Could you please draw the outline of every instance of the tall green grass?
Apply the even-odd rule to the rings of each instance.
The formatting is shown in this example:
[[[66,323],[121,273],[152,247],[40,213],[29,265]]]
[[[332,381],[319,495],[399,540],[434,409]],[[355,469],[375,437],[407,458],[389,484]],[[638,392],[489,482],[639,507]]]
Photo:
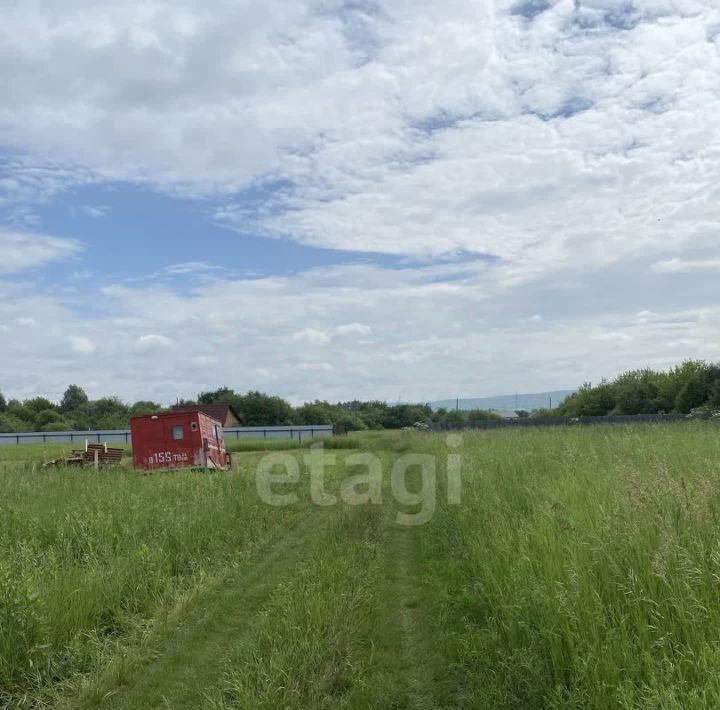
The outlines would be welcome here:
[[[59,443],[55,442],[31,444],[10,444],[0,446],[0,465],[21,463],[38,464],[68,455],[74,450],[83,450],[85,445],[85,441],[77,441],[73,443]],[[111,446],[123,449],[127,456],[131,456],[131,447],[121,444],[109,444]]]
[[[358,697],[366,698],[365,677],[372,663],[371,642],[373,634],[372,618],[379,579],[378,547],[380,543],[382,511],[377,507],[364,507],[359,509],[337,509],[323,527],[321,536],[314,539],[306,560],[290,579],[276,588],[261,616],[258,629],[238,646],[228,660],[223,681],[208,694],[207,707],[216,710],[229,710],[233,708],[345,708],[352,698],[355,707],[371,707],[372,703],[357,705]]]
[[[464,435],[465,488],[462,506],[442,506],[420,538],[428,609],[444,620],[445,630],[436,645],[447,663],[435,680],[449,691],[455,706],[499,708],[703,708],[720,707],[720,431],[712,425],[673,425],[653,427],[490,432]],[[437,439],[423,441],[423,446],[442,453]]]
[[[426,526],[401,530],[392,527],[396,509],[386,479],[383,506],[310,510],[306,503],[285,509],[267,507],[257,499],[251,474],[262,453],[241,452],[238,473],[206,475],[186,472],[143,476],[130,471],[41,470],[21,464],[0,465],[0,707],[33,698],[115,658],[190,589],[199,589],[227,566],[245,562],[299,519],[310,531],[292,570],[278,576],[244,638],[234,642],[222,682],[208,687],[205,704],[217,708],[252,707],[641,708],[720,708],[720,428],[708,422],[653,426],[508,430],[462,433],[463,492],[461,505],[448,505],[445,486],[446,436],[415,432],[361,435],[340,440],[379,454],[386,474],[397,457],[407,453],[433,453],[438,463],[437,511]],[[336,489],[340,477],[358,472],[340,456],[330,486]],[[304,475],[297,488],[302,494],[309,482]]]
[[[146,477],[130,471],[36,470],[0,466],[0,707],[30,690],[36,692],[76,673],[88,671],[116,648],[116,643],[162,611],[181,592],[226,566],[247,556],[280,533],[299,512],[295,509],[281,510],[265,506],[256,496],[253,479],[245,476],[209,475],[184,472]]]
[[[308,436],[301,439],[296,438],[290,439],[268,438],[244,439],[226,438],[226,449],[231,452],[245,452],[294,450],[300,448],[308,448],[322,444],[323,448],[340,450],[345,449],[354,449],[360,447],[360,438],[356,436],[349,436],[314,438]],[[40,464],[47,461],[69,455],[73,449],[84,449],[84,442],[78,441],[73,444],[67,443],[50,443],[7,445],[0,446],[0,466],[4,463],[13,465],[19,463]],[[110,446],[123,449],[128,457],[132,457],[132,447],[128,445],[116,444]]]
[[[277,451],[305,449],[317,446],[321,446],[326,449],[340,450],[345,449],[354,449],[360,447],[360,440],[356,437],[344,436],[339,437],[313,438],[307,437],[300,440],[296,439],[234,439],[230,438],[226,440],[226,449],[231,452]]]

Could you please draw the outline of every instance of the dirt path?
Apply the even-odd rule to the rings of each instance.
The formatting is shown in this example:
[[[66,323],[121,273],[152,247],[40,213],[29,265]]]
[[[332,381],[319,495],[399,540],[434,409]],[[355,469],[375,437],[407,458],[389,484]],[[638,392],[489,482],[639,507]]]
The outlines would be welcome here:
[[[301,523],[292,529],[251,567],[229,577],[206,593],[183,614],[183,620],[169,637],[162,640],[149,663],[138,667],[121,687],[110,690],[100,701],[80,705],[115,709],[166,708],[178,710],[202,707],[205,690],[217,681],[223,669],[223,664],[233,646],[252,631],[264,603],[275,588],[293,574],[293,570],[304,557],[305,546],[312,534],[316,516],[310,515]]]

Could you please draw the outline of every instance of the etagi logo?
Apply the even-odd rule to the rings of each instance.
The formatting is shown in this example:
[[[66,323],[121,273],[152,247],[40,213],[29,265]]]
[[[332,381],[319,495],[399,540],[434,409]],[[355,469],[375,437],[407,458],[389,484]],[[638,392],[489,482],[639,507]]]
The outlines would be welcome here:
[[[346,468],[363,470],[342,480],[337,495],[326,490],[326,477],[329,469],[336,465],[338,457],[319,444],[301,457],[279,452],[271,453],[261,459],[256,472],[256,486],[259,497],[267,504],[278,508],[298,504],[299,498],[296,492],[288,492],[288,486],[298,486],[302,479],[300,457],[309,478],[310,496],[313,503],[320,506],[383,504],[384,472],[381,458],[370,452],[360,452],[347,455],[344,459]],[[447,499],[449,505],[460,505],[462,492],[462,455],[458,452],[462,444],[462,436],[456,433],[446,436],[447,453],[442,457],[427,454],[409,453],[399,456],[392,465],[390,473],[390,489],[393,497],[401,506],[420,507],[416,513],[398,512],[395,520],[399,525],[412,526],[426,524],[436,511],[438,462],[445,463]],[[407,484],[411,473],[419,485],[419,490],[412,492]],[[286,492],[277,492],[281,485]]]

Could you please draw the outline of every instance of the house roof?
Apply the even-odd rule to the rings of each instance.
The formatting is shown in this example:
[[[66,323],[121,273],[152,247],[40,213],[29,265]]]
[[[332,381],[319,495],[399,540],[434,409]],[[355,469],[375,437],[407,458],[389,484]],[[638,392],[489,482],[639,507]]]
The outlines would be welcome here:
[[[225,422],[229,412],[242,424],[243,417],[236,411],[232,405],[225,403],[216,403],[216,404],[172,405],[171,412],[201,412],[223,423]]]

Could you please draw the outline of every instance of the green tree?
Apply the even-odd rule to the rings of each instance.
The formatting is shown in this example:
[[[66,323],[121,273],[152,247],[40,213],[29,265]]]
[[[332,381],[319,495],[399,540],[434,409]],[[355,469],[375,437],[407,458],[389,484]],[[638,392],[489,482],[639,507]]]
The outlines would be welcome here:
[[[0,393],[0,413],[2,413],[6,412],[7,408],[7,403],[4,396],[3,395],[1,390]]]
[[[5,412],[7,413],[0,414],[0,432],[22,432],[27,430],[28,426],[26,421],[12,414]]]
[[[667,373],[658,373],[661,392],[669,401],[669,409],[674,405],[681,391],[691,382],[704,381],[709,370],[709,366],[705,361],[695,360],[685,360],[679,365],[670,369]]]
[[[345,428],[346,431],[363,431],[368,429],[368,427],[362,418],[355,413],[340,408],[335,420],[333,423]]]
[[[57,411],[57,405],[43,397],[37,397],[23,401],[23,405],[25,409],[31,412],[35,415],[44,410],[53,410]]]
[[[707,403],[710,408],[720,408],[720,379],[716,379],[713,383],[710,389]]]
[[[26,423],[25,427],[26,429],[28,423],[33,421],[35,414],[32,410],[27,408],[17,399],[11,399],[7,404],[6,413]]]
[[[614,383],[613,390],[616,402],[615,413],[625,415],[645,414],[658,413],[662,407],[662,402],[657,374],[651,370],[646,369],[626,373],[617,378]]]
[[[292,406],[282,398],[265,394],[258,391],[251,391],[238,397],[234,401],[230,402],[243,417],[244,426],[261,426],[288,425],[293,423],[294,413]]]
[[[563,416],[569,417],[598,416],[605,416],[611,413],[616,406],[616,399],[615,386],[603,381],[594,388],[590,383],[586,383],[564,401],[558,408],[558,412]]]
[[[162,405],[151,401],[137,401],[129,408],[129,417],[139,416],[149,414],[154,414],[162,411],[163,409]]]
[[[70,384],[64,394],[60,404],[60,412],[64,414],[77,411],[87,406],[89,400],[87,395],[83,389],[78,385]]]
[[[546,408],[541,408],[531,412],[531,418],[554,418],[562,416],[557,408],[552,409]]]
[[[446,416],[448,412],[447,408],[441,407],[433,411],[432,416],[432,421],[436,423],[440,423],[444,421]]]
[[[37,414],[34,421],[35,428],[39,431],[62,430],[66,429],[68,425],[60,413],[53,409],[46,409]],[[53,429],[47,427],[56,427]]]
[[[487,421],[497,420],[501,419],[500,415],[493,411],[481,409],[474,409],[472,410],[467,410],[464,414],[467,423],[471,426]]]
[[[42,427],[40,431],[47,432],[63,432],[70,431],[74,429],[74,427],[71,423],[64,419],[56,422],[52,422]]]
[[[240,395],[230,388],[224,386],[213,391],[203,392],[198,395],[197,400],[197,404],[205,404],[224,403],[235,404],[240,396]]]
[[[461,427],[465,426],[466,420],[464,413],[460,411],[456,410],[451,410],[446,412],[443,423],[448,426],[453,427]]]
[[[129,419],[129,407],[116,397],[105,397],[97,400],[93,400],[88,403],[88,428],[95,429],[118,429],[127,427]]]
[[[340,404],[343,408],[347,408],[358,416],[365,424],[368,429],[378,430],[383,428],[383,421],[389,407],[385,402],[377,401],[371,401],[367,402],[357,402]]]
[[[675,403],[675,412],[682,414],[688,414],[694,409],[701,407],[708,401],[708,392],[703,382],[699,380],[691,380],[685,384],[678,394]]]
[[[335,407],[324,401],[317,400],[311,403],[306,403],[295,409],[294,417],[295,423],[302,425],[323,424],[333,424],[339,419],[341,412],[340,407]]]
[[[432,411],[429,405],[405,404],[400,404],[388,407],[383,418],[382,424],[385,429],[399,429],[405,427],[410,427],[419,422],[429,423],[432,419]]]
[[[710,405],[716,383],[720,380],[720,367],[714,364],[710,364],[703,361],[694,361],[690,360],[685,362],[680,366],[671,370],[668,376],[672,384],[669,390],[669,394],[674,394],[673,404],[675,412],[685,414],[694,409]]]

